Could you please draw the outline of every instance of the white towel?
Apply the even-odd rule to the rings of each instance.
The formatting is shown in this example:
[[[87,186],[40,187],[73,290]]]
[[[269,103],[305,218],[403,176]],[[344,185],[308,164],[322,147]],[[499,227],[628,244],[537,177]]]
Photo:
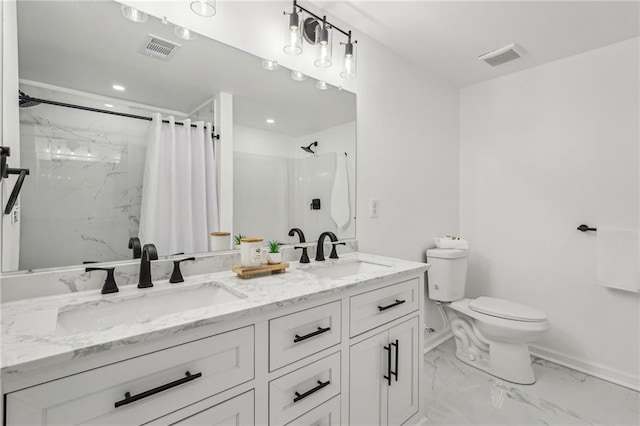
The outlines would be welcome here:
[[[434,239],[434,243],[438,249],[457,249],[468,250],[468,244],[467,240],[456,238],[449,236],[443,237],[437,237]]]
[[[330,209],[330,213],[333,220],[339,228],[346,228],[350,221],[349,186],[347,164],[347,157],[341,153],[336,153],[336,171],[331,196]]]
[[[638,230],[626,229],[619,229],[603,228],[599,227],[597,231],[597,280],[599,284],[604,286],[637,293],[640,292],[640,243]]]

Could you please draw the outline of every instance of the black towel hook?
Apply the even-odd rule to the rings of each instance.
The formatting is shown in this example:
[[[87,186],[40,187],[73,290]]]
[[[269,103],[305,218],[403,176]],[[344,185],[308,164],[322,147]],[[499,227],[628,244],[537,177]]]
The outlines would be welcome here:
[[[582,224],[576,229],[582,232],[591,231],[597,231],[597,228],[592,228],[587,225],[583,224]]]

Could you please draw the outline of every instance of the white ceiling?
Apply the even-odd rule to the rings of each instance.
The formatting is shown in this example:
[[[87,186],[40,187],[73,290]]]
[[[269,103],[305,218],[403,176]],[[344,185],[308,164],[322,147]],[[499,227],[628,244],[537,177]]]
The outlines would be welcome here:
[[[290,78],[290,71],[282,67],[274,72],[262,69],[260,58],[202,36],[190,41],[183,40],[174,35],[174,24],[162,24],[160,20],[150,16],[146,23],[134,23],[125,19],[120,12],[120,4],[112,1],[19,1],[18,9],[19,74],[20,78],[176,111],[189,113],[220,91],[234,94],[234,122],[295,137],[307,135],[355,120],[355,97],[352,93],[334,88],[326,91],[317,90],[313,78],[297,83]],[[182,45],[170,61],[165,62],[138,53],[150,33]],[[115,92],[111,87],[116,82],[126,87],[126,92]],[[266,124],[266,118],[273,118],[276,124]]]
[[[511,73],[635,37],[640,36],[640,2],[636,1],[444,1],[375,1],[353,0],[348,2],[340,1],[313,1],[317,6],[377,40],[417,65],[427,73],[461,87]],[[527,54],[521,58],[493,68],[476,58],[480,55],[513,42],[522,47]]]

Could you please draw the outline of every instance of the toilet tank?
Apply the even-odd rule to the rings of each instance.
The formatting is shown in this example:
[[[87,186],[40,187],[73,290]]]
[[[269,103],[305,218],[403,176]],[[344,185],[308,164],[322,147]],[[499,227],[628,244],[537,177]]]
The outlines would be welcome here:
[[[464,297],[466,282],[467,262],[468,250],[452,249],[430,249],[426,251],[427,261],[430,265],[428,272],[428,295],[430,299],[438,301],[447,302],[458,300]]]

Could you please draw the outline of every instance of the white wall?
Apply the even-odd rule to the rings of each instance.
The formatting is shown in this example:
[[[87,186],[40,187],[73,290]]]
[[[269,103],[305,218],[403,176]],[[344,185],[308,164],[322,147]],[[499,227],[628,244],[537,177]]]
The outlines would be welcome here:
[[[639,384],[640,299],[638,295],[600,287],[596,283],[596,234],[577,232],[576,227],[583,223],[597,227],[639,228],[639,39],[633,39],[462,89],[460,93],[460,166],[461,174],[460,233],[470,241],[471,250],[468,289],[469,296],[491,295],[525,303],[545,311],[551,323],[551,331],[535,344],[535,352],[628,385]]]

